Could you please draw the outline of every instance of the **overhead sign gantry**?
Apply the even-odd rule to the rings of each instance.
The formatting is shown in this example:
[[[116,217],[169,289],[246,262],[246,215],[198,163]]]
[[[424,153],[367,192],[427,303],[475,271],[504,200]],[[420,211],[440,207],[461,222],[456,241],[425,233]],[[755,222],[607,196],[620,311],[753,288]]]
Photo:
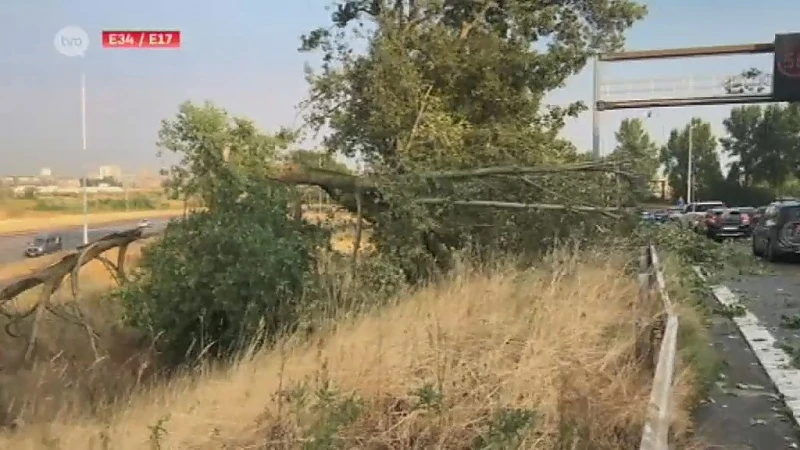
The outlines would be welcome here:
[[[776,34],[773,43],[757,43],[737,45],[710,46],[636,51],[602,54],[598,55],[594,62],[593,135],[593,154],[598,159],[600,155],[600,112],[611,110],[692,106],[781,102],[800,102],[800,32],[787,34]],[[774,53],[771,92],[754,94],[661,98],[653,98],[607,101],[600,99],[601,79],[601,65],[605,63],[631,61],[751,54],[767,54]]]

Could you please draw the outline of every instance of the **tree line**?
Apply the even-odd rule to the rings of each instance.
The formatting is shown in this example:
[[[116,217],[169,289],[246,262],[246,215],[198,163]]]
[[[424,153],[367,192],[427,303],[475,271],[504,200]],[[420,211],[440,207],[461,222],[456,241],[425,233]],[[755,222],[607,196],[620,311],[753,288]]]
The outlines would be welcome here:
[[[645,130],[643,118],[624,119],[616,133],[617,144],[611,156],[633,161],[635,171],[652,180],[657,179],[660,167],[669,187],[668,200],[686,199],[687,181],[687,164],[689,156],[689,139],[692,143],[693,198],[700,200],[721,200],[733,205],[752,205],[766,203],[780,196],[800,196],[800,105],[771,104],[766,106],[752,105],[734,107],[723,121],[725,136],[715,137],[709,122],[694,117],[683,127],[672,129],[664,145],[658,146]],[[722,154],[732,161],[725,166],[720,162]]]

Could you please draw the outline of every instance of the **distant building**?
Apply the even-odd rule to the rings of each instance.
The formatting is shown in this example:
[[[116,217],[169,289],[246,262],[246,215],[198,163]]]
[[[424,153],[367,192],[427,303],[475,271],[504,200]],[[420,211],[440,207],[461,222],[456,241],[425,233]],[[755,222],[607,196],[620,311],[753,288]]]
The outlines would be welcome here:
[[[98,172],[99,178],[113,178],[117,180],[121,180],[122,176],[122,171],[120,167],[115,165],[106,165],[98,167]]]
[[[663,200],[672,199],[672,190],[666,177],[661,177],[651,181],[650,185],[651,191],[654,196]]]
[[[39,174],[40,177],[46,177],[44,178],[50,177],[52,176],[52,172],[50,168],[41,168]]]

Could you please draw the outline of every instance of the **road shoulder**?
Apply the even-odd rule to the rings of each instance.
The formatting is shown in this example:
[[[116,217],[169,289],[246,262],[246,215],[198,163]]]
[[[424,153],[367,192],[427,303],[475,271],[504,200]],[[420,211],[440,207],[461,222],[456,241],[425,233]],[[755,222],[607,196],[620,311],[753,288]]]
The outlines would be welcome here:
[[[718,380],[712,388],[707,399],[695,412],[695,435],[706,449],[737,449],[770,450],[800,448],[800,431],[789,409],[753,348],[746,338],[736,320],[716,313],[712,319],[710,329],[713,346],[723,360],[723,367]],[[709,306],[719,311],[720,305],[715,298],[708,298]],[[757,320],[750,314],[751,325],[758,325]],[[770,333],[762,327],[763,333]]]

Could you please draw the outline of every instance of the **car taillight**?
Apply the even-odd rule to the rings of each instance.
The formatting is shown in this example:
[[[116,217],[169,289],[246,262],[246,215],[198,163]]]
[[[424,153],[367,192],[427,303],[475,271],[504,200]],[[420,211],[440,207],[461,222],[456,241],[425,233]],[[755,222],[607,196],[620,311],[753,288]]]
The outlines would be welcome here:
[[[749,215],[747,214],[741,214],[741,222],[743,225],[747,225],[749,224],[751,220]]]

